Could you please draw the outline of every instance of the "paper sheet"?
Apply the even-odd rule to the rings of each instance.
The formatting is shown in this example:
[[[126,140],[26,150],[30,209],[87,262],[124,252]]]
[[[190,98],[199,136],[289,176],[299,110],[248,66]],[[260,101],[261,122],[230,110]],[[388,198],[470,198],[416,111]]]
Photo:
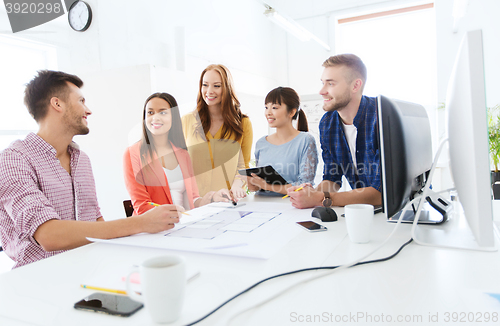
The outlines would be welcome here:
[[[212,204],[189,211],[190,216],[183,216],[180,223],[173,229],[165,232],[154,234],[142,234],[110,240],[94,239],[88,240],[99,242],[165,249],[236,256],[253,258],[268,259],[299,233],[301,230],[294,225],[296,220],[302,219],[297,209],[293,208],[289,203],[276,203],[248,202],[246,205],[234,208],[217,207]]]

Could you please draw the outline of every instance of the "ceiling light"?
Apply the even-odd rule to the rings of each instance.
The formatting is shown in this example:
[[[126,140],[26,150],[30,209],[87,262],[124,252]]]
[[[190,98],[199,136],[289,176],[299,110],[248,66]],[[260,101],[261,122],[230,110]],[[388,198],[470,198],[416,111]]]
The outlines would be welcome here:
[[[312,39],[318,43],[328,51],[330,51],[330,47],[324,42],[316,36],[310,32],[301,25],[294,20],[279,13],[275,9],[271,7],[266,5],[266,10],[263,14],[276,24],[285,30],[290,33],[303,42],[308,41]]]

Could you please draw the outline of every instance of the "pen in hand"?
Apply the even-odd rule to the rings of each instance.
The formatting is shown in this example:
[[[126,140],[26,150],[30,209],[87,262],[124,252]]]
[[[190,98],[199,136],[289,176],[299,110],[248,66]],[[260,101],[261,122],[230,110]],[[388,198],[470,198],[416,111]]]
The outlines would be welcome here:
[[[231,187],[229,182],[230,181],[226,180],[227,185],[230,197],[229,199],[231,200],[233,205],[236,206],[237,204],[231,191]]]
[[[157,206],[161,206],[161,205],[151,202],[147,202],[151,205],[157,207]],[[183,214],[190,216],[191,215],[185,212],[180,212]]]
[[[301,186],[303,187],[300,187],[294,190],[296,192],[301,190],[305,187]],[[287,195],[283,196],[282,199],[289,197],[288,193]]]

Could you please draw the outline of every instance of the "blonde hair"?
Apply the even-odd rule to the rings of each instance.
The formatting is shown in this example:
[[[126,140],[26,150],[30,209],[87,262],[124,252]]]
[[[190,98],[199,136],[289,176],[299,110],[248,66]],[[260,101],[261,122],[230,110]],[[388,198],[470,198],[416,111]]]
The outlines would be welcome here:
[[[367,76],[367,70],[365,65],[359,57],[353,54],[342,54],[338,55],[332,56],[325,60],[322,66],[326,68],[331,67],[339,66],[343,66],[347,67],[350,71],[348,76],[346,76],[349,82],[352,82],[354,79],[359,78],[363,81],[363,89],[366,82]]]

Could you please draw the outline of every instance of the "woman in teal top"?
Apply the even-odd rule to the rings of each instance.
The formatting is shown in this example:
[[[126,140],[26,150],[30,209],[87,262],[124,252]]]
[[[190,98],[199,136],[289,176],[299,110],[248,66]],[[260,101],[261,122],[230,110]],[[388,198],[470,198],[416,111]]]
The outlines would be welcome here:
[[[318,160],[316,145],[314,137],[308,133],[307,119],[304,112],[300,108],[300,100],[298,95],[292,88],[284,87],[279,87],[269,92],[265,99],[265,116],[270,127],[276,128],[276,133],[263,137],[257,141],[255,153],[257,167],[271,165],[288,183],[284,185],[266,183],[265,180],[255,175],[246,179],[250,191],[260,191],[260,195],[269,192],[285,194],[288,187],[305,183],[313,183],[315,177]],[[292,121],[297,119],[297,130],[293,126]]]

